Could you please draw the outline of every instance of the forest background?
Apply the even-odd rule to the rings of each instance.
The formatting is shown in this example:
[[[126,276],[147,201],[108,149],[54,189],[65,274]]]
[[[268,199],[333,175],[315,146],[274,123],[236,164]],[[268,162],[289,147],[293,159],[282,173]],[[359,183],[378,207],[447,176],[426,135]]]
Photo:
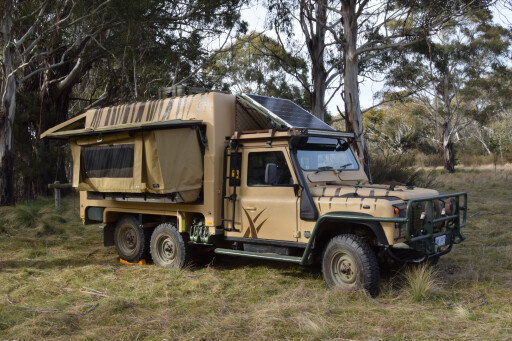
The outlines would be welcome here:
[[[183,1],[133,0],[0,0],[0,206],[48,194],[47,184],[55,181],[68,182],[70,156],[66,143],[38,139],[41,133],[53,126],[92,108],[159,98],[160,88],[178,85],[195,86],[238,93],[245,92],[291,99],[338,129],[355,132],[357,136],[356,151],[375,181],[385,178],[405,182],[426,181],[418,177],[417,168],[441,166],[453,173],[458,164],[506,164],[512,160],[512,124],[511,47],[512,23],[505,17],[495,18],[496,14],[512,10],[512,1],[458,0],[447,1],[291,0],[265,1],[233,0]],[[377,78],[383,85],[372,106],[363,108],[360,102],[360,82]],[[240,13],[251,6],[265,9],[265,30],[253,31]],[[337,98],[342,105],[334,106]]]

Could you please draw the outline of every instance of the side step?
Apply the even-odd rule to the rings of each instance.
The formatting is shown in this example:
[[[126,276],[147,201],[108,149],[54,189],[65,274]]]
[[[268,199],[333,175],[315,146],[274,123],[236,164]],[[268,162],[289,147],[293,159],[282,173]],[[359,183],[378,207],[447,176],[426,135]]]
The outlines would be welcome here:
[[[233,256],[239,256],[251,258],[270,260],[282,261],[294,263],[301,264],[302,258],[300,257],[289,256],[276,254],[264,253],[251,252],[247,251],[236,250],[221,248],[217,248],[213,251],[218,254]]]

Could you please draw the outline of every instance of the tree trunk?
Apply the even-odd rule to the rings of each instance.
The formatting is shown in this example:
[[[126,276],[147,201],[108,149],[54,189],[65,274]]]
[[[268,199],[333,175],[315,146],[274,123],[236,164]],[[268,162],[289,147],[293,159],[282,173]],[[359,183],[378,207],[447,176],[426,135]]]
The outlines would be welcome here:
[[[444,168],[451,173],[455,173],[455,153],[453,143],[451,140],[447,140],[447,141],[443,143],[444,161]]]
[[[342,12],[344,35],[343,55],[344,85],[344,93],[345,113],[347,118],[346,127],[347,131],[352,132],[356,135],[355,146],[355,150],[360,163],[364,165],[365,172],[371,183],[371,178],[369,160],[363,133],[362,115],[360,106],[358,82],[358,75],[359,71],[358,66],[357,45],[357,23],[355,18],[356,0],[342,0]]]
[[[13,166],[13,157],[11,149],[5,149],[2,154],[3,154],[0,160],[0,206],[10,205],[14,205],[15,201],[14,189]],[[3,144],[4,140],[2,137],[2,143],[0,144],[0,148],[4,149],[4,145]]]
[[[313,115],[324,121],[324,110],[327,76],[324,58],[326,29],[325,24],[327,17],[327,0],[319,0],[315,2],[315,31],[309,33],[312,35],[305,35],[311,37],[305,41],[311,58],[312,66],[312,75],[313,90],[311,94],[311,106]],[[304,2],[301,2],[301,6],[305,6],[309,5]],[[303,23],[302,27],[308,26]],[[302,20],[305,16],[301,16]]]
[[[13,124],[16,105],[16,82],[13,76],[7,83],[5,94],[5,98],[0,109],[0,206],[7,205],[13,205],[15,201],[14,190],[13,167],[13,153],[12,149],[13,141]],[[8,57],[4,59],[7,61]]]
[[[311,106],[313,115],[314,115],[323,121],[325,120],[325,113],[324,106],[325,100],[326,84],[327,74],[325,70],[324,65],[316,65],[313,63],[312,71],[313,89],[311,96]]]
[[[13,141],[13,125],[16,107],[16,80],[13,72],[16,68],[14,58],[14,47],[9,45],[12,26],[12,19],[10,16],[10,8],[6,4],[1,24],[3,45],[7,46],[4,50],[4,58],[2,67],[3,79],[1,80],[0,89],[1,100],[0,107],[0,206],[5,205],[13,205],[15,200],[14,191],[13,166],[13,153],[12,149]]]

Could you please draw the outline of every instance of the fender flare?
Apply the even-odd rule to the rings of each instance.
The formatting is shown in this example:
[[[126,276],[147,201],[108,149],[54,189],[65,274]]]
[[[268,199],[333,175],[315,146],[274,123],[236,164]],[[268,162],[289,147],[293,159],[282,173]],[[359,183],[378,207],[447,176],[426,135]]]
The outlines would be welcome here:
[[[305,265],[310,263],[310,256],[319,231],[323,223],[331,221],[342,223],[356,223],[368,227],[375,235],[379,243],[385,245],[389,245],[388,241],[385,234],[380,221],[387,219],[372,216],[368,214],[351,212],[331,212],[326,214],[325,214],[318,218],[302,257],[301,264]]]

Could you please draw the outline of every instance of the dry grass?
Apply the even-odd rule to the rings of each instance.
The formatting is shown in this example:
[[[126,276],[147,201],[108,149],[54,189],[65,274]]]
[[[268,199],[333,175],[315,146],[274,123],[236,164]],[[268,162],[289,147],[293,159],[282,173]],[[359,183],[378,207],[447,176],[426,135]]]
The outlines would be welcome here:
[[[407,286],[406,286],[404,291],[411,297],[414,302],[422,302],[429,297],[430,294],[437,288],[439,283],[437,279],[438,273],[434,268],[427,263],[416,266],[411,266],[406,269],[404,275],[404,281]]]
[[[149,266],[120,265],[114,248],[103,248],[101,231],[95,226],[82,226],[77,216],[78,202],[68,198],[63,209],[58,211],[51,208],[51,202],[30,203],[18,213],[19,208],[0,208],[0,339],[50,339],[54,340],[85,339],[218,340],[259,339],[326,340],[341,339],[364,340],[490,340],[512,340],[512,214],[509,209],[512,198],[512,171],[465,170],[454,175],[444,174],[439,175],[440,189],[446,192],[464,190],[469,192],[471,218],[465,231],[467,240],[441,259],[435,270],[437,275],[417,274],[411,278],[436,279],[435,289],[417,289],[420,299],[415,298],[414,291],[402,275],[382,279],[380,296],[373,299],[362,294],[327,290],[317,269],[304,268],[294,265],[216,256],[212,263],[206,260],[184,270],[171,271]]]

